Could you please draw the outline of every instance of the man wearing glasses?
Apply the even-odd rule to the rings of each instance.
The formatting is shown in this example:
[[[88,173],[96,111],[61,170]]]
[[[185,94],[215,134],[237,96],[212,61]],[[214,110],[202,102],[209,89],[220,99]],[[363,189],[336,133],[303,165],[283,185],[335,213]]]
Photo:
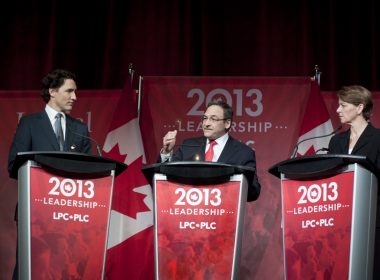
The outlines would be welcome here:
[[[205,112],[202,118],[202,122],[203,136],[201,137],[186,139],[179,147],[176,153],[173,155],[173,149],[175,145],[176,141],[177,130],[170,131],[163,137],[163,146],[160,152],[161,162],[170,161],[189,161],[194,160],[218,162],[234,165],[247,166],[256,168],[256,162],[255,151],[246,145],[228,135],[228,132],[231,127],[233,114],[232,109],[226,102],[218,100],[219,101],[212,101],[208,104]],[[256,175],[255,179],[249,183],[249,187],[247,201],[252,201],[257,199],[260,193],[261,187]]]

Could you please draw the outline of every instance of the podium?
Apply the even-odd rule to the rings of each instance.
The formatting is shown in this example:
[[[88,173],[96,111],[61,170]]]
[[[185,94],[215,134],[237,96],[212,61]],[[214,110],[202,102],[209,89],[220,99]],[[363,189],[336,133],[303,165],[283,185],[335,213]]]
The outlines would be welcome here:
[[[242,232],[244,217],[245,203],[247,199],[248,183],[255,175],[254,168],[217,163],[193,161],[189,162],[172,162],[147,166],[141,169],[153,188],[154,196],[154,233],[155,255],[155,273],[156,279],[238,279]]]
[[[283,244],[285,279],[310,279],[311,275],[318,279],[372,279],[373,269],[376,210],[378,179],[378,171],[373,163],[363,156],[329,154],[325,155],[306,156],[283,161],[271,167],[268,171],[281,179]]]
[[[128,165],[106,158],[77,153],[55,152],[24,152],[17,155],[12,171],[11,176],[18,179],[18,266],[20,279],[104,279],[105,256],[114,177],[126,169]]]

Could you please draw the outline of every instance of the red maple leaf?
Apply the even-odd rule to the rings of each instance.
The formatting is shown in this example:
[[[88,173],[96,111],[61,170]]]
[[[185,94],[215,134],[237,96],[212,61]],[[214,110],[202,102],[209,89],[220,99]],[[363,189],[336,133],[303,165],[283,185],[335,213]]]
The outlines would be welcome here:
[[[122,162],[124,163],[127,156],[126,154],[121,154],[118,143],[108,152],[109,153],[105,152],[104,151],[103,156],[113,159],[117,161]]]
[[[315,153],[314,145],[311,145],[309,149],[302,155],[302,154],[297,153],[297,157],[302,156],[310,155],[314,155]]]
[[[130,164],[126,170],[115,178],[114,185],[112,203],[112,209],[135,219],[138,212],[151,211],[146,205],[143,200],[147,196],[136,192],[132,190],[134,189],[148,184],[141,170],[142,164],[142,156],[141,156]],[[124,162],[127,155],[121,155],[118,148],[117,149],[118,145],[116,145],[107,153],[105,153],[105,156],[121,162]]]

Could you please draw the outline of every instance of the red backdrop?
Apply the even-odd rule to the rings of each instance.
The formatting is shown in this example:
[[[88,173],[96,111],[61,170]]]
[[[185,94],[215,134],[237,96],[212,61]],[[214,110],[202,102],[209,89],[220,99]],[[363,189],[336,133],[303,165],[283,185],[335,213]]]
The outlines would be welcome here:
[[[141,113],[141,124],[148,163],[154,162],[162,139],[166,131],[181,124],[179,139],[201,133],[197,128],[197,124],[207,98],[222,95],[231,99],[236,116],[235,121],[239,123],[231,135],[242,140],[256,149],[259,174],[263,190],[259,201],[247,204],[244,230],[241,272],[242,279],[250,279],[260,274],[260,279],[282,279],[282,256],[281,247],[282,241],[280,225],[281,219],[279,180],[267,173],[267,169],[275,163],[288,157],[298,136],[298,131],[309,91],[309,78],[252,78],[226,77],[222,78],[212,77],[195,78],[145,77],[143,84],[143,105]],[[13,219],[17,196],[16,180],[9,179],[6,171],[8,150],[21,112],[26,114],[43,109],[43,104],[37,91],[14,91],[12,92],[0,92],[1,131],[0,160],[1,164],[0,173],[0,241],[0,279],[9,279],[13,268],[15,257],[16,227]],[[77,103],[72,114],[88,123],[92,137],[102,146],[122,90],[84,90],[79,92]],[[337,123],[335,112],[337,101],[333,92],[322,92],[335,127]],[[372,119],[375,126],[380,127],[380,113],[375,112]],[[374,93],[375,108],[380,107],[380,93]],[[151,100],[145,99],[148,94]]]

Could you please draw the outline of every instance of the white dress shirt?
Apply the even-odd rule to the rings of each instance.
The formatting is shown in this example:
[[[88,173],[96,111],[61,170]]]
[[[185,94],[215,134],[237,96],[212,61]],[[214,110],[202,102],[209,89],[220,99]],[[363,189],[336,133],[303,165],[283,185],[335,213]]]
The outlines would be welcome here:
[[[228,133],[227,133],[222,136],[214,140],[218,143],[214,147],[214,155],[212,161],[213,162],[217,162],[226,144],[229,137]],[[208,138],[205,149],[205,153],[207,151],[210,145],[210,141]]]
[[[66,126],[66,116],[63,112],[59,112],[55,110],[51,107],[48,105],[46,105],[45,110],[48,116],[53,129],[55,132],[55,124],[56,118],[57,113],[60,113],[64,116],[61,118],[61,122],[63,133],[64,138],[65,140]]]

